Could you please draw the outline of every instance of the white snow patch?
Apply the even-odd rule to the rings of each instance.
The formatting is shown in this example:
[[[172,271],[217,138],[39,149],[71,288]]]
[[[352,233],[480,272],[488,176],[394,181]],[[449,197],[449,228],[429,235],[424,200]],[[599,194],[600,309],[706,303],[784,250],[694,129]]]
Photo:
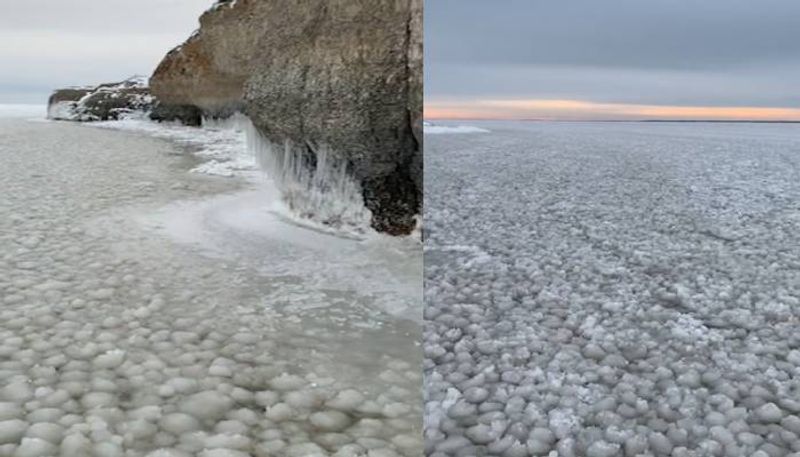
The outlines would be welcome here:
[[[688,343],[707,343],[712,340],[714,336],[706,326],[699,320],[688,314],[680,314],[675,321],[670,322],[670,331],[675,338]]]
[[[425,134],[450,134],[473,133],[488,133],[491,131],[479,127],[463,125],[455,126],[432,125],[428,124],[423,127]]]
[[[164,122],[160,123],[149,120],[144,113],[137,113],[116,121],[98,122],[86,125],[97,127],[136,132],[172,141],[190,148],[193,154],[206,161],[191,170],[192,172],[227,177],[239,176],[252,177],[257,168],[255,157],[247,148],[246,128],[250,122],[243,114],[236,114],[225,120],[204,119],[202,128],[185,126],[176,122]]]

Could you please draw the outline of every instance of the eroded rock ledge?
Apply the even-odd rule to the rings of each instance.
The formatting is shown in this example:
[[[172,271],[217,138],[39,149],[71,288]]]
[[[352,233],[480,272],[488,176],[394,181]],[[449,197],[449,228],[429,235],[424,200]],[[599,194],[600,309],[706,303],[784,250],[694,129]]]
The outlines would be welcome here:
[[[163,104],[151,92],[147,84],[147,78],[135,76],[120,82],[103,84],[96,86],[72,87],[55,90],[48,100],[48,119],[83,122],[118,120],[128,115],[135,114],[159,121],[174,121],[193,126],[201,126],[204,111],[195,105]]]
[[[393,234],[408,234],[414,227],[414,216],[420,213],[422,201],[422,0],[299,0],[288,3],[282,0],[231,0],[219,2],[200,18],[200,29],[183,44],[167,54],[150,79],[150,89],[163,106],[197,107],[207,116],[223,117],[240,110],[247,114],[264,137],[277,145],[288,145],[297,156],[308,156],[323,148],[336,160],[346,164],[354,179],[361,185],[365,204],[373,214],[372,225],[378,230]],[[311,167],[317,166],[317,160],[304,160]]]
[[[48,101],[48,117],[57,120],[86,121],[97,121],[116,120],[128,113],[135,111],[151,111],[156,101],[146,86],[146,78],[135,76],[120,82],[104,84],[91,87],[75,87],[56,90],[50,97]]]

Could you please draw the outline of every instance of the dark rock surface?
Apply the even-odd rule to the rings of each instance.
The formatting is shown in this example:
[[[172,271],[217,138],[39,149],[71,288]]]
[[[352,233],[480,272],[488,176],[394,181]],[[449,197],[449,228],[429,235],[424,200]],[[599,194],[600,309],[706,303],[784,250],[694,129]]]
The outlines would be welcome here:
[[[202,16],[199,31],[165,57],[149,81],[153,92],[164,104],[197,106],[207,115],[221,116],[241,108],[265,137],[273,143],[291,145],[294,154],[306,154],[310,145],[323,146],[333,154],[332,159],[346,164],[351,175],[361,185],[365,204],[373,214],[372,225],[378,230],[393,234],[409,233],[414,227],[414,216],[420,213],[422,199],[422,0],[296,0],[289,6],[282,0],[238,0],[221,2]]]
[[[202,126],[203,111],[199,107],[192,105],[175,105],[165,104],[157,100],[153,106],[152,110],[149,115],[150,119],[160,122],[172,122],[177,121],[189,126]]]
[[[116,83],[103,84],[93,87],[69,88],[56,90],[48,100],[48,117],[57,120],[84,121],[99,121],[116,120],[125,114],[137,111],[151,111],[154,101],[142,78],[135,77]]]
[[[49,97],[48,104],[51,105],[61,102],[77,102],[92,90],[88,88],[66,88],[57,90]]]

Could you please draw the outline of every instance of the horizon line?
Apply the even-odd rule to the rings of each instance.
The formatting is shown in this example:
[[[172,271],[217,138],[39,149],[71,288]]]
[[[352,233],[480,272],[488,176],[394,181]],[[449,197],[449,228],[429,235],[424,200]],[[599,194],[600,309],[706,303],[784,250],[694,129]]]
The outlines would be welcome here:
[[[428,100],[424,106],[423,117],[446,119],[464,119],[468,118],[518,120],[527,119],[565,121],[595,121],[681,120],[782,121],[800,121],[800,107],[736,106],[667,105],[597,102],[582,100],[560,99],[487,99],[452,101],[441,100]]]
[[[478,117],[437,117],[427,118],[423,117],[423,121],[503,121],[526,122],[572,122],[576,123],[585,122],[594,122],[617,123],[630,122],[639,123],[643,122],[666,123],[688,123],[697,122],[720,123],[795,123],[800,124],[800,120],[782,119],[771,120],[757,119],[687,119],[586,119],[551,119],[529,118],[500,118]]]

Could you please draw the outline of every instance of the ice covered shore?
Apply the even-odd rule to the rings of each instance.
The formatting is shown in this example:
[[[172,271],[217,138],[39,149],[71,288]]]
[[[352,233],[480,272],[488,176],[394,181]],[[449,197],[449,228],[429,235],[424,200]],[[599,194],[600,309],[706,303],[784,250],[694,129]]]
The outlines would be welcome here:
[[[426,452],[432,456],[697,456],[796,456],[800,454],[800,213],[800,134],[794,125],[736,125],[492,123],[488,135],[426,135],[426,153],[425,332]]]
[[[255,207],[240,208],[215,199],[221,194],[237,202],[243,190],[254,192],[246,180],[217,178],[185,171],[199,162],[172,143],[138,134],[62,123],[0,119],[1,189],[0,216],[0,456],[294,456],[419,455],[421,422],[418,324],[389,312],[405,307],[419,308],[419,260],[411,249],[387,239],[349,240],[293,225],[264,211],[266,223],[258,225],[244,215]],[[194,150],[224,151],[232,144],[229,129],[192,130],[186,142],[210,135],[205,144],[191,143]],[[176,139],[182,128],[175,127],[167,136]],[[141,128],[128,122],[112,127]]]

